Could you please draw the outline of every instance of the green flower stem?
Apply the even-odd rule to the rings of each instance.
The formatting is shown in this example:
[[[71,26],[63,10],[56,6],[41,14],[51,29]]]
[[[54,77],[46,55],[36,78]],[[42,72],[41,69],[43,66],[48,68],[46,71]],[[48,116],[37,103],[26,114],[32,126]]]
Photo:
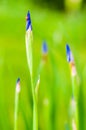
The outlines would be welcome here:
[[[71,72],[72,87],[72,97],[70,103],[70,129],[73,130],[78,130],[79,129],[78,118],[79,120],[78,115],[78,97],[79,87],[77,83],[77,74],[73,75],[72,74]]]
[[[43,66],[43,62],[41,61],[38,68],[37,76],[35,85],[33,83],[33,78],[31,78],[32,89],[33,97],[33,130],[38,130],[38,107],[37,109],[38,101],[38,89],[40,81],[40,74]],[[35,90],[34,87],[34,85],[35,86]]]
[[[19,78],[16,85],[15,98],[15,106],[14,119],[14,130],[17,130],[17,125],[18,113],[18,105],[19,99],[20,87],[20,80]]]
[[[33,130],[38,130],[38,113],[37,104],[36,95],[34,98],[33,111]]]
[[[26,46],[26,50],[27,58],[28,66],[30,73],[31,81],[31,85],[33,100],[33,130],[38,130],[38,111],[37,107],[38,99],[37,101],[38,97],[38,91],[40,80],[40,73],[42,66],[43,63],[40,64],[38,69],[37,80],[36,78],[36,83],[34,82],[33,75],[33,45],[32,47],[33,42],[32,27],[31,23],[30,12],[27,13],[26,22],[26,33],[25,38]],[[45,51],[46,49],[44,45]]]
[[[71,97],[70,108],[70,120],[71,122],[70,125],[71,123],[70,128],[72,130],[78,130],[79,129],[78,126],[78,98],[79,88],[77,80],[77,74],[75,65],[74,58],[72,54],[71,50],[68,44],[67,43],[66,48],[67,60],[70,66],[71,75],[72,83],[72,94],[71,95],[72,99]]]
[[[78,130],[78,111],[77,104],[73,98],[72,97],[70,104],[70,129],[73,130]]]
[[[33,83],[33,78],[31,78],[32,80],[31,81],[33,93],[33,130],[38,130],[38,107],[37,109],[38,105],[37,107],[38,103],[38,89],[40,81],[40,74],[43,64],[44,63],[40,62],[37,74],[36,82],[34,86]],[[35,90],[34,88],[35,85]]]
[[[32,88],[33,100],[33,130],[38,130],[38,114],[37,105],[37,101],[34,87],[33,82],[33,77],[31,77],[31,84]]]
[[[14,120],[14,130],[17,130],[17,122],[18,110],[18,102],[19,94],[17,92],[15,95],[15,107]]]
[[[72,101],[73,102],[71,107],[72,107],[72,113],[74,114],[72,115],[72,123],[73,123],[73,120],[76,126],[76,128],[78,130],[79,128],[78,128],[78,104],[77,103],[78,103],[78,86],[77,87],[76,76],[72,76],[72,94],[73,94],[73,98]],[[73,125],[73,124],[72,124]]]
[[[73,95],[75,100],[78,101],[79,92],[79,88],[77,80],[77,74],[76,76],[72,76],[72,95]]]
[[[33,99],[33,130],[38,130],[38,114],[37,110],[38,112],[37,107],[37,102],[36,98],[34,85],[33,76],[33,64],[32,51],[32,31],[28,31],[27,33],[26,31],[26,51],[27,55],[28,67],[30,72],[31,82],[32,93]]]

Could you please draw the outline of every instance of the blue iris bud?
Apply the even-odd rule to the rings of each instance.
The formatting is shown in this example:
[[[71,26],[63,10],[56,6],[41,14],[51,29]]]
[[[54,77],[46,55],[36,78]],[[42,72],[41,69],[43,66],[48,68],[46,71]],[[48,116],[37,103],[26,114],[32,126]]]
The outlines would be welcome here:
[[[71,51],[69,45],[67,43],[66,47],[66,51],[67,59],[68,62],[71,62],[72,58],[71,60]]]
[[[31,20],[30,16],[30,12],[28,11],[26,18],[26,31],[30,28],[32,30]]]
[[[44,41],[42,45],[42,53],[45,54],[48,52],[48,48],[46,42]]]
[[[20,78],[18,78],[16,82],[17,83],[21,82],[20,81]]]

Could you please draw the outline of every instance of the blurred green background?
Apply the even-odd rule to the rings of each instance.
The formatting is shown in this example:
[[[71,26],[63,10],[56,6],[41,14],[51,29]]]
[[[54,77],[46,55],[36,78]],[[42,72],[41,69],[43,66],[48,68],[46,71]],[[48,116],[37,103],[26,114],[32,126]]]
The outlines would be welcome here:
[[[66,60],[66,56],[65,47],[66,43],[69,43],[74,55],[77,70],[79,77],[80,86],[79,101],[78,105],[79,107],[79,130],[86,130],[86,83],[85,85],[86,77],[86,10],[85,6],[86,0],[55,0],[51,1],[47,0],[24,0],[26,1],[20,0],[16,1],[6,0],[0,0],[0,130],[13,130],[14,124],[14,108],[15,90],[16,80],[19,76],[21,79],[21,89],[19,105],[18,128],[18,130],[32,130],[32,125],[33,121],[32,116],[33,103],[32,96],[29,70],[27,64],[25,42],[25,27],[26,21],[25,19],[27,11],[30,10],[32,22],[34,39],[33,48],[34,72],[34,77],[36,76],[38,67],[41,59],[41,49],[42,41],[46,39],[48,46],[48,59],[41,73],[41,81],[39,91],[38,109],[39,117],[39,130],[68,130],[65,127],[69,120],[68,113],[69,104],[71,96],[71,78],[70,73],[69,66]]]

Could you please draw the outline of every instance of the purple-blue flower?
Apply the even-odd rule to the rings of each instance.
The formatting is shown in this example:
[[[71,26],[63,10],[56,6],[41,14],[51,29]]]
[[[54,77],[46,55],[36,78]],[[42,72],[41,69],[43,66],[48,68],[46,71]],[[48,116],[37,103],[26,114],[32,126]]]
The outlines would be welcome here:
[[[67,43],[66,47],[66,51],[67,59],[68,62],[71,62],[72,58],[72,56],[71,58],[72,54],[69,46]]]
[[[46,42],[44,41],[42,45],[42,53],[45,54],[48,52],[48,48]]]
[[[20,78],[18,78],[16,82],[17,85],[20,81]]]
[[[32,30],[31,20],[30,16],[30,12],[28,11],[26,18],[26,31],[30,28]]]

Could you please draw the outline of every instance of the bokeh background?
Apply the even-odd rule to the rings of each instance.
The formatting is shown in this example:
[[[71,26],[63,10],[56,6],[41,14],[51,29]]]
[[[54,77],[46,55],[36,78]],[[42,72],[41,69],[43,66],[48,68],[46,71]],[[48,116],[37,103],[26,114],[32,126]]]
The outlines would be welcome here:
[[[32,116],[33,102],[32,97],[30,77],[26,56],[25,41],[25,35],[26,29],[25,31],[26,22],[25,18],[28,10],[30,10],[33,29],[33,36],[34,40],[33,47],[34,72],[34,79],[36,75],[39,65],[41,58],[41,48],[43,40],[47,41],[48,49],[48,59],[41,72],[41,79],[39,91],[38,102],[39,124],[39,130],[68,130],[66,126],[68,123],[69,118],[68,113],[69,104],[71,96],[71,79],[69,66],[66,60],[66,56],[65,47],[66,43],[69,43],[74,55],[77,70],[79,78],[80,87],[79,98],[78,107],[79,105],[79,130],[86,130],[86,83],[85,85],[86,79],[86,0],[26,0],[0,0],[0,130],[13,130],[14,124],[14,106],[15,92],[16,80],[19,76],[21,79],[21,90],[19,103],[18,124],[18,130],[32,130],[33,121]]]

